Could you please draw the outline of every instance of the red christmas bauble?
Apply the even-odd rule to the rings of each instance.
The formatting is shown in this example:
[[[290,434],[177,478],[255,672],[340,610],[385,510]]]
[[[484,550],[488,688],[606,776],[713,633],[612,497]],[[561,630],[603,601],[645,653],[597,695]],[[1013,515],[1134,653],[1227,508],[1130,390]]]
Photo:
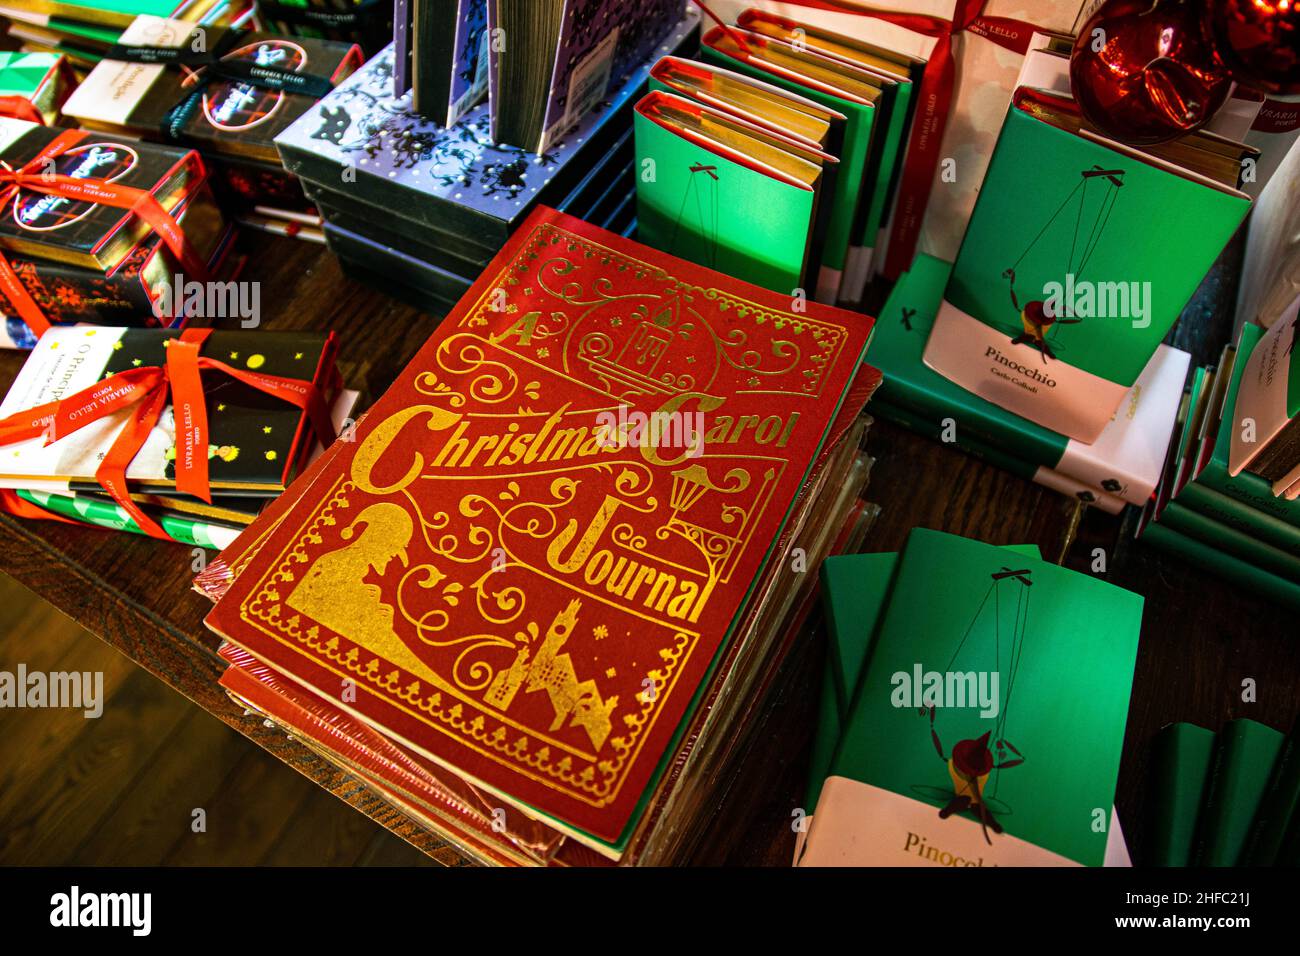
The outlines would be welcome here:
[[[1086,23],[1075,42],[1070,65],[1072,92],[1087,120],[1108,136],[1132,145],[1147,145],[1167,141],[1194,130],[1208,121],[1227,99],[1232,84],[1214,53],[1202,24],[1201,4],[1182,0],[1107,0]]]
[[[1205,32],[1230,78],[1242,85],[1275,96],[1300,96],[1300,0],[1215,0],[1206,5],[1202,21]]]

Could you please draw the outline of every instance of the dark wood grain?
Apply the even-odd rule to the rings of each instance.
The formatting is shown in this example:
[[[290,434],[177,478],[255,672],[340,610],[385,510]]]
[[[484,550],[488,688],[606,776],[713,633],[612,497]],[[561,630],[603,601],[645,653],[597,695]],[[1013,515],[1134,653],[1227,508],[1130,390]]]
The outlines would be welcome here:
[[[868,443],[877,459],[869,496],[884,509],[866,544],[869,550],[896,550],[913,527],[922,526],[1002,543],[1037,543],[1045,557],[1088,572],[1094,548],[1104,549],[1108,579],[1145,595],[1147,603],[1117,803],[1136,860],[1142,861],[1149,788],[1146,772],[1152,735],[1165,723],[1190,719],[1216,729],[1229,716],[1251,716],[1282,728],[1291,725],[1300,696],[1300,652],[1293,615],[1131,541],[1124,523],[965,456],[953,449],[878,422]],[[399,813],[364,785],[235,705],[216,684],[221,668],[215,652],[218,641],[201,626],[207,603],[190,591],[191,550],[133,536],[0,516],[0,567],[149,672],[322,787],[445,864],[459,859],[445,842]],[[703,863],[788,865],[793,847],[792,812],[801,807],[823,646],[816,638],[798,646],[787,661],[744,759],[726,774],[725,795],[691,860]],[[334,328],[341,340],[341,365],[348,384],[380,394],[435,326],[435,319],[343,276],[336,262],[316,246],[253,236],[248,279],[262,281],[263,327],[270,329]],[[264,820],[262,830],[241,834],[229,854],[233,862],[301,860],[315,805],[307,790],[299,801],[306,830],[293,830],[291,820]],[[269,778],[252,763],[242,784],[251,814],[257,812],[256,784]],[[13,354],[0,356],[0,387],[6,387],[23,359]],[[1241,681],[1249,676],[1259,682],[1258,703],[1241,701]],[[374,844],[360,855],[364,862],[383,862],[392,849]],[[322,855],[331,858],[327,833]]]

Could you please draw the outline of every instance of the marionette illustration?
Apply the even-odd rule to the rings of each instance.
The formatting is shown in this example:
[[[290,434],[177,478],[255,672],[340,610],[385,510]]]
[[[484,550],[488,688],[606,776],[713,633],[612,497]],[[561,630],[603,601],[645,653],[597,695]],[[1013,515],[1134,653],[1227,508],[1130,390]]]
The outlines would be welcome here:
[[[1081,171],[1078,182],[1012,265],[1003,271],[1002,277],[1008,281],[1010,300],[1019,317],[1020,332],[1012,338],[1012,344],[1027,344],[1039,349],[1044,363],[1056,357],[1053,347],[1060,327],[1081,323],[1083,319],[1071,317],[1071,305],[1062,295],[1057,302],[1050,299],[1028,299],[1022,304],[1016,285],[1022,264],[1046,241],[1047,247],[1038,255],[1054,258],[1057,250],[1065,250],[1068,236],[1069,249],[1061,279],[1072,277],[1075,285],[1082,280],[1090,260],[1101,241],[1123,184],[1124,170],[1094,167]]]
[[[933,706],[921,708],[920,715],[928,716],[931,744],[946,766],[952,788],[918,786],[913,789],[932,799],[946,801],[937,815],[942,819],[967,812],[980,823],[985,840],[991,845],[990,831],[1001,834],[1004,828],[997,818],[1011,812],[1011,808],[996,798],[1001,772],[1023,764],[1026,758],[1007,735],[1008,719],[1024,644],[1032,581],[1032,570],[1003,567],[990,575],[990,585],[956,647],[945,671],[951,673],[961,657],[976,659],[981,669],[999,672],[1002,698],[994,724],[979,735],[957,740],[946,753]]]
[[[689,245],[691,236],[699,237],[703,242],[704,254],[701,264],[715,269],[717,265],[719,222],[719,189],[720,179],[717,166],[694,162],[689,168],[690,173],[679,210],[668,250],[671,254],[682,255],[683,251],[678,248],[679,236]]]

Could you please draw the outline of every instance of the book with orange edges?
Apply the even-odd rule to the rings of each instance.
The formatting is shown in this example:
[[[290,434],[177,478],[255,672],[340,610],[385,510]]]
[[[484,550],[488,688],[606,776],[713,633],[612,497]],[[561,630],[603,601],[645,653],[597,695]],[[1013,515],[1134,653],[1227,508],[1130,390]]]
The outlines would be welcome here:
[[[812,303],[796,314],[789,300],[673,259],[547,208],[525,224],[390,389],[259,547],[207,620],[215,632],[414,751],[613,859],[620,856],[717,660],[749,611],[790,514],[852,381],[869,335],[870,319]]]

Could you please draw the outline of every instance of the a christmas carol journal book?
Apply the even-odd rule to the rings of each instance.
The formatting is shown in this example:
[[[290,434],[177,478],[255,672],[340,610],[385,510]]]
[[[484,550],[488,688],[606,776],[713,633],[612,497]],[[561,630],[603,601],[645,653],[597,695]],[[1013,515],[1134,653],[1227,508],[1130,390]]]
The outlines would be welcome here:
[[[692,266],[543,207],[528,220],[327,466],[253,557],[207,621],[213,630],[393,737],[607,853],[618,856],[760,574],[864,353],[871,320],[814,304],[795,314],[790,300]],[[664,414],[657,443],[638,435],[639,415]]]

